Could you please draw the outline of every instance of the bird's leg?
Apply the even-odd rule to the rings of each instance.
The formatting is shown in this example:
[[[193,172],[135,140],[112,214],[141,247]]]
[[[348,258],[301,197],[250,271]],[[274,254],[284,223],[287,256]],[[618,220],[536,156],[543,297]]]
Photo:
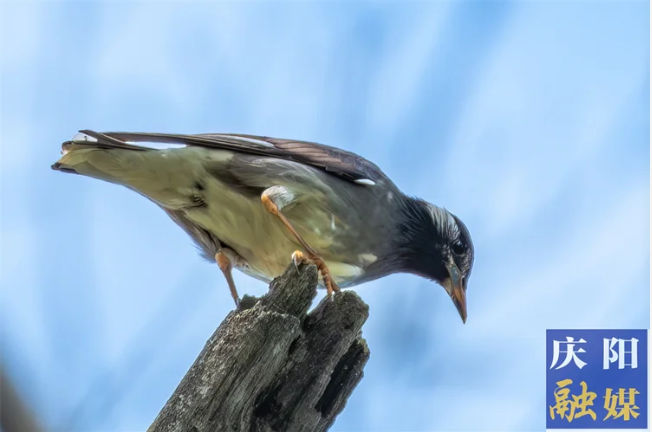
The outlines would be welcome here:
[[[305,254],[300,251],[295,251],[292,255],[292,260],[296,267],[301,263],[314,263],[321,274],[329,296],[335,291],[341,290],[334,281],[327,266],[322,258],[318,256],[315,250],[307,244],[301,236],[295,229],[279,208],[265,191],[261,196],[261,200],[266,210],[278,217],[292,234],[305,249]]]
[[[223,273],[226,279],[232,296],[235,302],[237,308],[239,305],[240,301],[235,285],[232,275],[232,264],[230,260],[222,250],[219,250],[215,255],[215,259],[220,269]]]

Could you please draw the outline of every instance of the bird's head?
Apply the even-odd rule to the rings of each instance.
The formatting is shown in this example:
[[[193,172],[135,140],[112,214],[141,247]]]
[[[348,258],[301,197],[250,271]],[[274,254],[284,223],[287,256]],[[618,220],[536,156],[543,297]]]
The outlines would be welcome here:
[[[466,294],[467,286],[474,260],[474,250],[470,234],[464,223],[456,216],[444,209],[433,205],[423,200],[411,199],[404,213],[405,217],[401,232],[401,253],[403,257],[403,267],[407,271],[435,281],[443,287],[451,298],[464,323],[467,317]]]

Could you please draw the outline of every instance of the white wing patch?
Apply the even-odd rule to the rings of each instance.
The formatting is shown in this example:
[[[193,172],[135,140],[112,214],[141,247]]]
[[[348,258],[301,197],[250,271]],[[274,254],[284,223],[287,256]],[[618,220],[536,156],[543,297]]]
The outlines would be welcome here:
[[[95,143],[99,141],[97,139],[83,133],[78,133],[70,140],[74,143],[94,142]]]
[[[220,135],[219,134],[216,136],[223,136],[225,139],[237,141],[242,141],[266,147],[274,148],[275,146],[272,144],[268,142],[261,140],[253,138],[236,136]]]
[[[360,267],[352,265],[339,262],[335,262],[325,261],[335,282],[339,284],[358,277],[363,274],[364,270]]]
[[[283,186],[272,186],[264,191],[263,194],[269,197],[272,201],[277,206],[279,211],[281,210],[289,204],[295,199],[295,194],[287,188]]]
[[[188,147],[184,144],[157,143],[155,142],[142,142],[138,141],[136,145],[147,148],[155,150],[163,150],[178,149],[185,148]]]
[[[357,179],[356,178],[355,183],[368,186],[373,186],[377,184],[373,181],[374,180],[363,178],[361,179]]]
[[[377,260],[377,256],[373,254],[369,253],[363,253],[365,254],[360,254],[358,255],[358,259],[362,262],[367,264],[371,264]]]

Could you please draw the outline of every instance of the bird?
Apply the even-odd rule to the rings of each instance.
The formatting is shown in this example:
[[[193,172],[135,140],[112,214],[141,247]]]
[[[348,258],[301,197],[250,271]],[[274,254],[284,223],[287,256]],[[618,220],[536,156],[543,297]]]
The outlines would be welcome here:
[[[466,291],[474,260],[474,248],[469,231],[461,219],[444,208],[406,194],[374,163],[352,152],[313,142],[243,134],[212,133],[204,134],[81,131],[61,145],[61,157],[50,167],[54,170],[81,175],[124,186],[142,195],[163,209],[192,239],[205,259],[217,264],[223,274],[237,308],[240,300],[232,275],[233,268],[261,281],[269,282],[282,273],[291,261],[299,269],[300,263],[317,265],[319,277],[318,287],[326,289],[328,294],[397,273],[413,274],[440,284],[452,300],[463,322],[467,320]]]

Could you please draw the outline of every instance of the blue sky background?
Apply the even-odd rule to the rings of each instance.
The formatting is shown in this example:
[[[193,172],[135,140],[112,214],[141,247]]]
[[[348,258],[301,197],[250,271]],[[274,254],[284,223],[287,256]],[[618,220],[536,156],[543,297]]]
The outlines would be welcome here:
[[[368,157],[386,171],[404,191],[448,208],[467,222],[476,246],[476,263],[468,290],[469,318],[465,326],[442,288],[416,277],[399,274],[355,288],[371,308],[364,332],[372,352],[363,380],[334,426],[333,431],[542,430],[545,426],[545,329],[550,328],[647,328],[650,320],[649,167],[650,86],[649,3],[645,2],[498,2],[344,3],[79,3],[4,3],[2,21],[2,247],[0,319],[3,363],[48,429],[95,431],[146,429],[216,327],[233,306],[220,270],[200,259],[188,238],[159,208],[136,194],[111,184],[49,170],[64,142],[81,129],[191,133],[235,132],[311,140],[342,147]],[[261,295],[267,286],[238,273],[236,281],[242,293]]]

